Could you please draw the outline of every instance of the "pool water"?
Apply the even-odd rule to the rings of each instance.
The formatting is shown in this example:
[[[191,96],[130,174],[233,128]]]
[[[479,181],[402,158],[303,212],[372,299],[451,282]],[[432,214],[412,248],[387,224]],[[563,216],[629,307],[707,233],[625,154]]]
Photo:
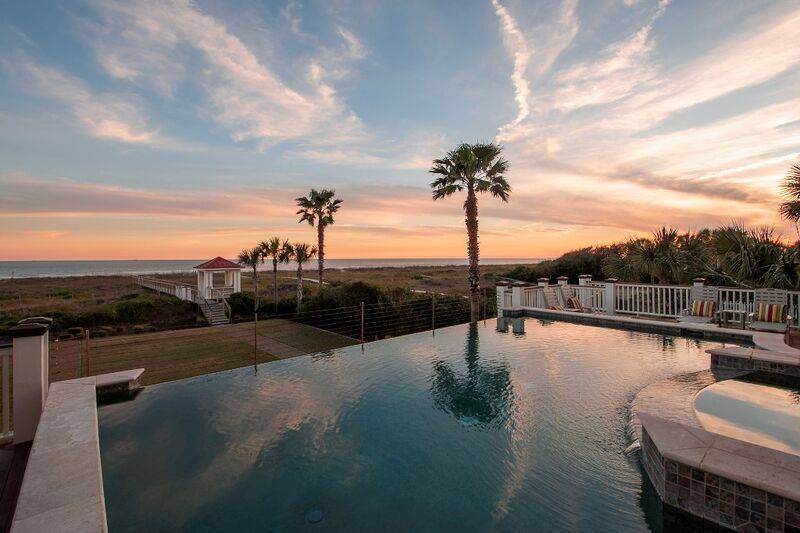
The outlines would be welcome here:
[[[579,325],[516,318],[513,330],[502,320],[475,327],[463,325],[376,342],[262,365],[148,387],[135,400],[99,408],[102,463],[110,531],[175,530],[211,531],[292,530],[488,531],[645,531],[659,528],[645,502],[649,499],[637,460],[622,453],[631,440],[626,431],[630,399],[645,385],[675,374],[708,368],[711,343]]]
[[[694,405],[698,419],[707,430],[741,440],[793,454],[800,455],[800,390],[747,379],[732,379],[713,384],[700,391],[695,398]]]

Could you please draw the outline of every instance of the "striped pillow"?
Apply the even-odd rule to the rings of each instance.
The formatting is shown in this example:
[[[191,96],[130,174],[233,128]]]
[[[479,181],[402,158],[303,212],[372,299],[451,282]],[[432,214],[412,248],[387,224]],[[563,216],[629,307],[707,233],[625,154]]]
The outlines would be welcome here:
[[[582,305],[580,301],[577,297],[569,297],[566,302],[569,309],[571,309],[579,311],[583,311],[583,309]]]
[[[716,307],[716,302],[711,300],[694,300],[692,304],[691,316],[702,317],[713,317],[715,313]]]
[[[756,320],[760,322],[781,323],[784,321],[784,304],[775,304],[759,303],[757,309],[756,316]]]

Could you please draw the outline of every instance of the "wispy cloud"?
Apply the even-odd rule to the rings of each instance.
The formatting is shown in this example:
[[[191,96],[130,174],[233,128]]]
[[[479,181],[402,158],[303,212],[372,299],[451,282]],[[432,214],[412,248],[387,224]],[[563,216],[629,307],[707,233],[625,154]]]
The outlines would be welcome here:
[[[7,59],[3,62],[6,70],[18,75],[21,83],[41,95],[64,104],[71,114],[88,134],[97,138],[114,140],[127,143],[148,145],[163,142],[157,130],[150,127],[141,104],[135,96],[98,92],[93,90],[80,79],[66,74],[54,68],[42,65],[19,53],[14,60]]]
[[[515,20],[498,0],[491,0],[499,19],[504,39],[509,53],[513,58],[514,65],[511,80],[514,87],[516,102],[519,109],[516,118],[505,127],[512,127],[518,124],[530,114],[528,101],[530,92],[528,82],[525,77],[531,53],[525,38],[519,29]]]

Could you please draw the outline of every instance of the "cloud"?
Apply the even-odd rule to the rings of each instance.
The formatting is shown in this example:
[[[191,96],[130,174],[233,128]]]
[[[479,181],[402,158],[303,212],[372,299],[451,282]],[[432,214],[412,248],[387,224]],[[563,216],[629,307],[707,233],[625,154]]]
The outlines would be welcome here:
[[[102,139],[108,139],[133,144],[152,145],[165,142],[157,130],[150,127],[140,102],[135,96],[98,92],[93,90],[80,79],[66,74],[57,69],[41,65],[26,57],[19,55],[17,61],[5,60],[4,64],[7,69],[19,75],[19,81],[41,95],[64,104],[76,120],[89,135]]]
[[[362,134],[363,124],[341,101],[332,85],[325,81],[329,72],[320,60],[309,61],[306,79],[295,79],[294,86],[286,81],[221,21],[202,11],[191,2],[163,3],[133,1],[96,3],[104,22],[94,30],[94,42],[100,62],[111,76],[155,87],[172,95],[180,83],[198,83],[207,97],[209,117],[230,131],[235,141],[256,141],[263,146],[289,139],[339,138],[346,140]],[[366,50],[355,35],[341,26],[339,33],[349,58],[353,60],[363,57]],[[298,7],[288,6],[283,11],[295,30],[299,32]],[[199,58],[199,66],[193,67],[191,57]]]
[[[526,41],[519,29],[515,20],[498,0],[491,0],[501,26],[506,47],[513,59],[514,65],[511,79],[515,92],[515,98],[518,108],[518,113],[516,117],[507,127],[513,127],[526,118],[530,112],[528,101],[530,92],[527,80],[525,76],[531,54]]]

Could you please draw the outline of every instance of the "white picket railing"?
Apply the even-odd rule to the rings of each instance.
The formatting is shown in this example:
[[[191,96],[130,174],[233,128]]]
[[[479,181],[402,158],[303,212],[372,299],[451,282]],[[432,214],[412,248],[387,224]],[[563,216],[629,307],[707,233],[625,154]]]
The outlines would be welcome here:
[[[608,292],[606,283],[591,282],[587,284],[570,285],[584,308],[593,312],[609,312],[606,300],[609,294],[613,294],[613,313],[668,318],[676,318],[691,307],[692,286],[655,285],[632,283],[614,283],[612,292]],[[754,312],[755,290],[742,288],[718,287],[718,302],[720,310],[736,310]],[[541,286],[520,287],[521,301],[518,305],[529,308],[547,308]],[[800,291],[787,291],[787,311],[791,313],[795,323],[800,323]],[[511,290],[504,290],[502,303],[504,308],[510,308],[514,304]]]
[[[601,284],[592,284],[588,285],[572,285],[576,295],[580,301],[583,308],[595,312],[601,312],[605,311],[605,286]]]
[[[675,317],[681,314],[682,310],[687,309],[691,304],[691,287],[685,286],[674,286],[618,283],[615,288],[616,301],[615,308],[616,313],[664,317]]]

